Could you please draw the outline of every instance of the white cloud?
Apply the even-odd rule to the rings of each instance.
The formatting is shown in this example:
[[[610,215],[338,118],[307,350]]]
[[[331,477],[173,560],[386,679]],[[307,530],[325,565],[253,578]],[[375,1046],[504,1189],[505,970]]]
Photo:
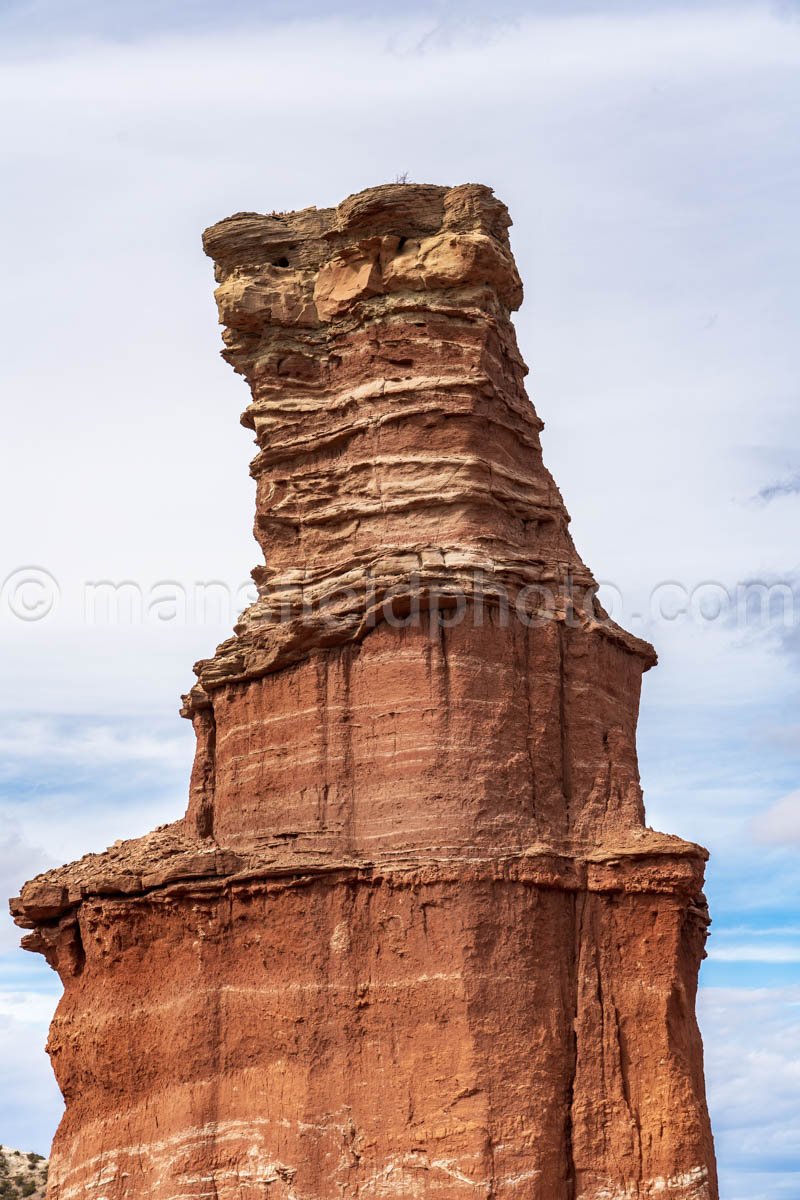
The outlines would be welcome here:
[[[4,1019],[10,1019],[21,1024],[34,1026],[41,1036],[42,1030],[46,1031],[52,1018],[54,1006],[52,997],[38,992],[0,992],[0,1023]]]
[[[739,943],[715,945],[712,943],[708,951],[708,958],[715,961],[733,963],[758,963],[781,964],[800,963],[800,945],[783,944],[779,943],[769,944],[757,944]]]
[[[0,728],[0,763],[17,773],[29,766],[30,760],[40,761],[45,754],[53,765],[71,764],[104,768],[126,764],[169,765],[184,764],[186,739],[178,735],[182,732],[177,717],[175,721],[175,734],[157,737],[152,730],[140,728],[136,721],[103,722],[91,717],[78,721],[33,716],[7,719]]]
[[[800,843],[800,790],[795,790],[773,804],[770,808],[756,816],[753,821],[753,829],[759,841],[781,845]]]
[[[728,1200],[753,1200],[753,1196],[780,1197],[791,1194],[782,1190],[800,1168],[800,1116],[797,1100],[800,1089],[800,987],[768,989],[700,989],[699,1012],[704,1033],[708,1090],[718,1152],[723,1170],[723,1196]],[[745,1172],[764,1173],[764,1192],[746,1191],[752,1181]]]
[[[79,721],[75,727],[76,746],[67,752],[58,736],[53,738],[54,754],[49,755],[47,737],[41,738],[41,760],[37,763],[29,742],[19,760],[7,757],[0,801],[0,816],[7,826],[0,843],[0,896],[17,895],[23,882],[47,868],[74,860],[89,852],[100,852],[117,839],[141,836],[158,825],[180,818],[186,810],[192,746],[187,742],[179,754],[155,736],[115,737],[112,731],[97,730],[82,740]],[[0,911],[0,942],[18,938],[5,914]]]
[[[51,1136],[64,1107],[44,1048],[52,1006],[36,995],[3,996],[0,992],[0,1096],[4,1098],[2,1105],[2,1143],[15,1148],[49,1155]]]
[[[43,871],[92,851],[101,851],[116,839],[144,834],[159,824],[179,818],[185,811],[193,741],[192,730],[176,715],[167,721],[127,714],[113,719],[33,716],[8,718],[0,727],[0,818],[4,826],[0,841],[0,950],[18,945],[21,934],[5,911],[5,898],[18,894],[22,883]]]
[[[44,848],[28,842],[18,829],[10,829],[6,828],[0,836],[0,907],[0,950],[17,946],[21,935],[20,931],[14,927],[6,910],[6,898],[18,895],[21,885],[28,879],[56,864],[54,859]]]

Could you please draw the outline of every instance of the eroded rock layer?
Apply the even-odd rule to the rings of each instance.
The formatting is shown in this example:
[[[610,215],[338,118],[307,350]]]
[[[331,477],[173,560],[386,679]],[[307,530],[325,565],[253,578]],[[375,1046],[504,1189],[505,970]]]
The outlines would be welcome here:
[[[708,919],[702,892],[704,850],[646,828],[634,744],[642,672],[656,661],[651,647],[615,626],[596,601],[594,579],[573,548],[562,498],[541,461],[540,424],[527,398],[510,313],[522,300],[503,207],[486,188],[391,185],[355,195],[335,209],[232,217],[207,231],[228,360],[248,381],[253,399],[242,420],[257,435],[255,532],[267,560],[254,573],[260,596],[213,658],[196,665],[198,681],[183,701],[198,738],[185,819],[35,879],[11,905],[29,948],[44,952],[65,983],[48,1048],[68,1107],[52,1148],[50,1200],[92,1198],[336,1200],[437,1195],[446,1200],[717,1200],[717,1187],[694,1002]]]

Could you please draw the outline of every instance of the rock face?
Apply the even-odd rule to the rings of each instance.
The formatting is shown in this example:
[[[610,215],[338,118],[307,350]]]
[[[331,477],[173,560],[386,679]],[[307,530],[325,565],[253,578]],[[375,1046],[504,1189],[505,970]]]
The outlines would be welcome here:
[[[447,1200],[717,1200],[717,1186],[694,1001],[708,918],[702,891],[705,850],[646,828],[634,746],[641,674],[656,661],[651,647],[612,624],[596,600],[594,578],[575,553],[561,496],[541,461],[540,424],[523,390],[524,370],[509,317],[523,294],[508,243],[508,213],[487,188],[387,185],[353,196],[334,209],[233,217],[207,230],[204,247],[215,263],[226,357],[253,392],[243,423],[256,433],[257,535],[267,561],[254,572],[260,596],[213,658],[200,663],[184,708],[198,735],[188,811],[183,821],[36,879],[12,905],[28,948],[44,952],[65,983],[48,1048],[68,1107],[52,1148],[49,1200],[201,1197],[288,1200],[432,1196]]]

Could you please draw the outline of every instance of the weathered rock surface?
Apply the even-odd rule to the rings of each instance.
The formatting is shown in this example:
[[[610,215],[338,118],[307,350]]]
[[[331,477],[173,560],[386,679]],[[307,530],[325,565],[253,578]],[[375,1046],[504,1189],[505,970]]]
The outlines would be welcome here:
[[[694,1001],[707,924],[701,847],[646,829],[634,742],[642,672],[656,661],[651,647],[612,624],[597,602],[593,577],[575,552],[562,499],[540,456],[540,423],[523,390],[524,371],[509,316],[522,300],[503,208],[488,188],[391,185],[352,196],[337,208],[271,216],[239,214],[207,230],[228,359],[253,392],[242,422],[256,433],[257,535],[267,561],[254,572],[260,596],[213,658],[200,663],[184,708],[198,733],[188,812],[182,821],[35,879],[11,905],[29,948],[44,952],[65,983],[48,1046],[67,1107],[53,1147],[49,1197],[322,1199],[434,1196],[447,1200],[717,1200],[717,1186]]]

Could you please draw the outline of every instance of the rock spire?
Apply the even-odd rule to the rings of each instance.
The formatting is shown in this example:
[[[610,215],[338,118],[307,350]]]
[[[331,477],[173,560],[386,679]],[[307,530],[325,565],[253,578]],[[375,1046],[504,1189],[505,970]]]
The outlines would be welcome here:
[[[702,892],[705,850],[646,828],[634,743],[642,675],[656,661],[652,647],[615,626],[597,602],[595,580],[574,549],[562,497],[542,461],[539,432],[510,318],[523,293],[508,241],[509,214],[488,188],[397,185],[369,189],[330,209],[231,217],[205,232],[204,247],[214,261],[226,360],[247,380],[253,399],[241,420],[255,434],[256,534],[266,561],[254,571],[259,597],[213,657],[200,663],[183,707],[198,735],[188,810],[182,821],[34,879],[11,905],[29,948],[44,953],[65,984],[48,1045],[67,1108],[52,1151],[48,1198],[344,1200],[421,1197],[462,1200],[718,1200],[694,1001],[708,918]]]

